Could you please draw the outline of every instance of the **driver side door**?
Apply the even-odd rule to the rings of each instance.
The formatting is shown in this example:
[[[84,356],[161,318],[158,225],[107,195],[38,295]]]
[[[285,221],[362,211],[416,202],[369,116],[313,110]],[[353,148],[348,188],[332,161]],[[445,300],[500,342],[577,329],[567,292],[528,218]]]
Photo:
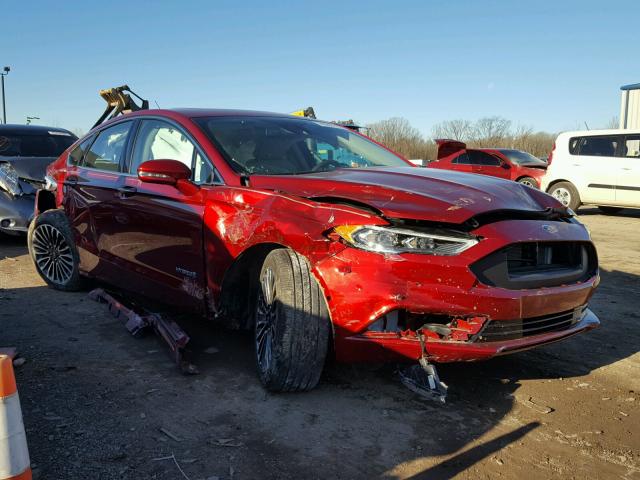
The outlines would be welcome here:
[[[113,247],[109,250],[110,260],[130,275],[135,291],[164,302],[170,299],[172,305],[201,312],[205,311],[206,283],[206,271],[204,259],[203,232],[204,196],[199,193],[185,194],[172,185],[142,182],[137,175],[137,169],[143,162],[158,160],[177,160],[189,167],[192,172],[191,180],[197,183],[209,183],[214,171],[195,142],[183,128],[167,120],[150,118],[140,120],[127,166],[128,173],[116,199],[111,231]]]

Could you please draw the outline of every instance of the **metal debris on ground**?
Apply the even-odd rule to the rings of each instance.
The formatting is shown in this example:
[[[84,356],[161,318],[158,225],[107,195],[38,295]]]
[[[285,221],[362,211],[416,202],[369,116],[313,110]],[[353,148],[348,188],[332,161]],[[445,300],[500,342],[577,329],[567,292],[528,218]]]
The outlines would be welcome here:
[[[151,327],[158,336],[162,338],[170,348],[172,357],[184,374],[195,374],[199,373],[196,365],[184,358],[188,352],[186,348],[190,338],[175,322],[166,319],[158,314],[150,312],[145,312],[141,315],[125,305],[101,288],[97,288],[88,293],[90,299],[107,304],[111,314],[124,322],[126,329],[135,337],[140,339]]]
[[[167,436],[168,437],[177,442],[181,442],[181,439],[176,435],[167,429],[163,427],[160,427],[159,430],[161,432]]]

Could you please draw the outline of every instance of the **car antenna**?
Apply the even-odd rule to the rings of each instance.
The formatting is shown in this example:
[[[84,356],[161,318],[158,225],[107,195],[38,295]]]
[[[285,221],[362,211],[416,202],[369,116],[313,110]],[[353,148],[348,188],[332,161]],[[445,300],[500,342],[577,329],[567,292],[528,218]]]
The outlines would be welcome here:
[[[157,108],[159,109],[161,108],[156,100],[154,100],[154,102]]]
[[[129,88],[127,84],[122,86],[101,90],[100,89],[99,94],[108,104],[104,112],[93,126],[92,129],[108,120],[113,118],[120,114],[130,113],[136,111],[149,109],[149,102],[138,95]],[[131,94],[141,101],[140,106],[134,101]]]
[[[587,130],[591,130],[590,129],[588,126],[588,125],[586,121],[584,123]]]

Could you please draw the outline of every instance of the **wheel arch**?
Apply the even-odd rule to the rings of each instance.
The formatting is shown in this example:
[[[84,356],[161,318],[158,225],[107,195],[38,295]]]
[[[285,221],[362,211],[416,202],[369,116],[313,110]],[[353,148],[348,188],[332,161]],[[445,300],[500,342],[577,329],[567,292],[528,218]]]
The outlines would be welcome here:
[[[545,193],[549,193],[550,191],[556,184],[564,182],[572,184],[576,190],[578,190],[575,184],[569,180],[567,180],[563,178],[557,178],[559,179],[555,179],[548,185]]]

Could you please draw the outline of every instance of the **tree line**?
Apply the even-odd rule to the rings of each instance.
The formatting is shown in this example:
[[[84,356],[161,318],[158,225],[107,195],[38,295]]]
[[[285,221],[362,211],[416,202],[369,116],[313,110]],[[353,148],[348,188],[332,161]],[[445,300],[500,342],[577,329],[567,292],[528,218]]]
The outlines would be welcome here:
[[[426,137],[405,118],[397,117],[384,120],[367,125],[369,136],[409,159],[435,160],[437,156],[437,148],[434,139],[451,139],[465,142],[469,148],[510,148],[525,151],[537,157],[547,157],[551,150],[557,134],[538,131],[534,131],[532,127],[519,125],[514,127],[511,121],[499,116],[481,118],[475,121],[465,120],[449,120],[438,123],[433,128],[431,137]]]

